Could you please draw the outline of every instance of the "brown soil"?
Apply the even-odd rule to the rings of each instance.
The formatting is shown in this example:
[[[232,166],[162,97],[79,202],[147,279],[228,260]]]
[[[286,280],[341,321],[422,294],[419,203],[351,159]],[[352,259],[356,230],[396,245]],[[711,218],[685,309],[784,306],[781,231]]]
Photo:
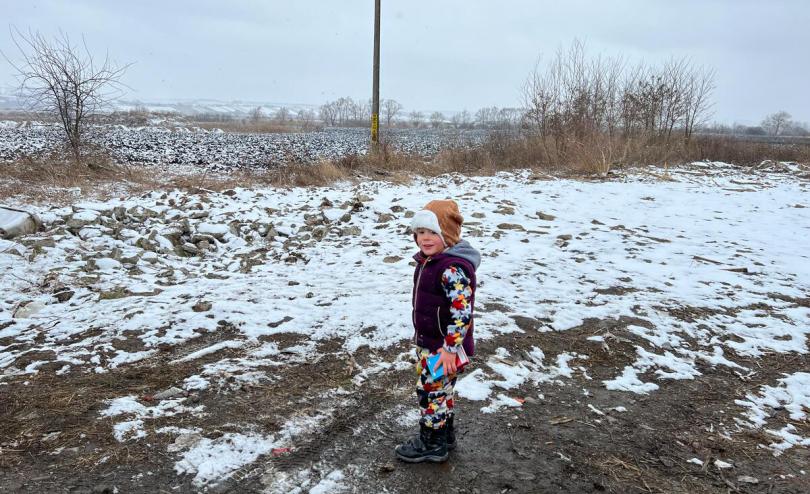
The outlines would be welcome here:
[[[329,412],[330,418],[316,434],[297,438],[290,455],[261,458],[218,485],[207,487],[210,492],[264,492],[279,472],[295,472],[321,462],[344,469],[349,489],[355,492],[415,492],[415,483],[448,492],[677,493],[806,493],[806,477],[798,472],[810,463],[808,450],[794,447],[778,458],[757,445],[773,441],[757,431],[721,434],[743,410],[732,401],[763,384],[772,384],[783,373],[809,368],[807,355],[778,354],[756,361],[727,353],[728,358],[759,372],[745,382],[727,367],[705,367],[699,380],[657,381],[661,389],[646,396],[606,390],[600,380],[611,378],[635,359],[635,346],[647,344],[624,328],[629,324],[650,326],[642,319],[587,320],[579,327],[563,332],[550,331],[541,323],[524,318],[518,321],[526,331],[479,343],[475,360],[483,362],[499,347],[506,348],[517,361],[533,346],[541,347],[550,362],[562,351],[580,355],[569,365],[588,369],[558,383],[527,384],[503,393],[526,400],[523,407],[486,415],[479,410],[484,403],[459,399],[458,427],[459,446],[446,464],[405,465],[394,458],[393,447],[412,430],[395,421],[414,402],[412,370],[383,372],[358,387],[351,380],[361,369],[409,349],[405,344],[382,352],[363,348],[349,356],[338,341],[319,342],[320,360],[265,369],[272,378],[260,386],[232,384],[208,389],[193,397],[207,408],[205,418],[168,417],[150,421],[149,426],[202,427],[207,438],[238,429],[239,424],[252,424],[268,434],[277,431],[288,417]],[[145,397],[172,386],[178,386],[205,363],[240,353],[232,349],[180,364],[167,363],[194,350],[187,347],[158,353],[155,358],[102,374],[74,372],[61,377],[48,370],[11,380],[0,388],[0,492],[105,492],[117,485],[120,492],[199,492],[189,476],[179,476],[172,470],[178,454],[166,452],[173,436],[150,434],[145,439],[120,443],[111,436],[114,420],[99,417],[106,400],[130,394]],[[194,349],[235,336],[226,326],[220,334],[206,334],[194,341]],[[300,336],[286,334],[270,338],[282,348],[303,342]],[[610,352],[585,337],[610,333]],[[721,471],[712,465],[715,459],[733,460],[735,468]],[[760,479],[756,485],[737,482],[741,474]],[[801,433],[810,435],[810,424],[794,423]],[[686,461],[693,457],[705,461],[703,468]],[[329,391],[340,388],[348,391],[337,398]],[[606,414],[601,417],[588,408],[589,403]],[[133,476],[148,472],[152,474],[133,481]],[[611,410],[621,404],[627,412]],[[48,453],[64,447],[57,456]]]

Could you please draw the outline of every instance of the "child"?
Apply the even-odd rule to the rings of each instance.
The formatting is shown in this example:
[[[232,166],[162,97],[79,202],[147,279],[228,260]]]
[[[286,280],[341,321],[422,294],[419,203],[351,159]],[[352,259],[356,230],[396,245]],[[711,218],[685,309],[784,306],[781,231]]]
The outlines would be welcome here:
[[[448,450],[455,447],[453,390],[457,379],[456,354],[461,348],[471,357],[474,351],[473,330],[473,314],[476,283],[475,271],[480,263],[480,254],[466,241],[460,240],[463,219],[455,202],[451,200],[433,200],[413,216],[411,226],[419,251],[413,258],[417,261],[412,299],[418,374],[417,393],[421,415],[419,435],[410,438],[394,450],[398,458],[407,462],[442,462],[448,459]],[[444,375],[433,380],[427,363],[428,357],[439,353],[439,360],[433,367],[444,366]]]

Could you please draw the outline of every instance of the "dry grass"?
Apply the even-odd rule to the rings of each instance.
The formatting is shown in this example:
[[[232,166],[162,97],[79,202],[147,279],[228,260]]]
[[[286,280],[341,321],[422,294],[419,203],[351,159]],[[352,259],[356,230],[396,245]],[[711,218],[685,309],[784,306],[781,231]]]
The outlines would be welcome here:
[[[754,165],[766,160],[810,162],[810,144],[773,144],[720,137],[697,137],[687,142],[680,140],[667,141],[659,139],[611,137],[601,134],[579,139],[572,137],[558,140],[531,136],[514,136],[494,135],[481,146],[469,149],[455,149],[442,152],[432,161],[442,172],[485,173],[522,168],[535,168],[563,175],[604,174],[614,166],[632,165],[643,166],[704,160],[719,161],[741,165]]]
[[[239,133],[291,133],[302,132],[303,130],[298,124],[294,123],[283,124],[271,121],[249,122],[245,122],[237,120],[229,120],[231,121],[211,122],[190,122],[190,125],[196,126],[207,130],[220,129],[226,132]]]
[[[611,167],[629,165],[660,165],[703,160],[721,161],[742,165],[757,164],[765,160],[810,162],[810,144],[774,144],[742,141],[724,137],[698,137],[689,142],[668,143],[651,140],[596,137],[585,140],[569,139],[562,143],[529,136],[510,136],[495,134],[478,147],[447,149],[430,158],[398,152],[384,144],[378,152],[365,155],[348,155],[337,160],[325,160],[314,163],[292,163],[267,169],[238,169],[223,173],[204,171],[185,173],[163,171],[158,167],[117,165],[102,152],[89,153],[81,165],[57,153],[46,157],[24,158],[12,163],[1,165],[4,180],[0,180],[0,200],[18,196],[35,201],[68,204],[79,194],[105,199],[113,196],[136,195],[151,190],[177,188],[189,190],[223,190],[236,187],[268,186],[283,187],[327,186],[339,181],[383,180],[394,183],[408,183],[416,176],[430,177],[450,173],[485,176],[504,171],[529,168],[561,176],[577,176],[604,175]]]

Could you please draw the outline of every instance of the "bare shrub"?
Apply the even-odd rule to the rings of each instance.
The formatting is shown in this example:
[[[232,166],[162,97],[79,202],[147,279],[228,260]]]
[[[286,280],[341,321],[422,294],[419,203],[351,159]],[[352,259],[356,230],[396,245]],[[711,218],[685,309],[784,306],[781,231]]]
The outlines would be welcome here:
[[[714,72],[707,68],[695,66],[687,59],[673,59],[658,67],[641,64],[631,68],[622,58],[601,57],[587,58],[583,43],[575,41],[568,50],[559,50],[549,63],[542,67],[539,61],[523,86],[524,125],[538,136],[548,156],[554,161],[570,166],[606,172],[610,164],[627,158],[630,150],[648,147],[662,147],[655,152],[666,155],[687,144],[697,127],[706,121],[711,104],[710,96],[714,88]]]
[[[38,33],[30,32],[24,34],[17,30],[12,30],[11,37],[21,57],[21,62],[13,63],[4,52],[4,57],[13,67],[19,81],[20,92],[31,111],[41,111],[56,116],[61,125],[74,158],[77,162],[81,160],[85,123],[113,98],[119,95],[123,86],[120,80],[128,66],[115,66],[107,56],[99,66],[83,41],[81,48],[73,43],[65,33],[50,41]]]

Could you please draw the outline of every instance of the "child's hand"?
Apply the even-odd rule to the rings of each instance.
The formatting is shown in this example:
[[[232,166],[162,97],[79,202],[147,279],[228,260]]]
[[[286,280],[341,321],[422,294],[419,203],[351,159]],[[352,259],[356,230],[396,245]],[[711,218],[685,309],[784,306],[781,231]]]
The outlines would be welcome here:
[[[434,369],[434,373],[438,368],[443,366],[445,371],[445,376],[449,376],[454,374],[457,372],[456,359],[456,354],[448,352],[443,348],[438,349],[439,359],[435,365],[433,371]]]

